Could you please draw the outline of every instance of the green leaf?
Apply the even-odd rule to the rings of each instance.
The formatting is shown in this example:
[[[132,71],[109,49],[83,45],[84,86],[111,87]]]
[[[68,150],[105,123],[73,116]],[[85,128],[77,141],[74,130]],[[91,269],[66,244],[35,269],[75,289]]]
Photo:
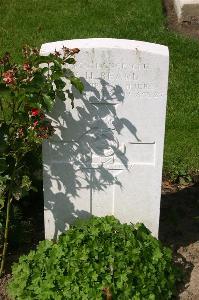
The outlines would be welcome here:
[[[66,59],[65,62],[69,64],[75,64],[76,62],[76,60],[75,59],[71,57],[71,58]]]
[[[66,99],[65,93],[62,91],[57,90],[56,93],[56,98],[57,96],[60,100],[65,101]]]
[[[32,108],[36,108],[41,109],[42,107],[41,103],[32,102],[31,104]]]
[[[84,86],[80,79],[76,77],[71,77],[69,78],[72,85],[81,93],[83,92],[84,88]]]
[[[5,152],[5,151],[7,147],[7,145],[5,141],[2,141],[0,145],[0,154],[4,152]]]
[[[5,197],[1,196],[0,199],[0,210],[4,207],[5,201]]]
[[[52,61],[52,59],[48,56],[38,56],[36,59],[37,64],[48,63]]]
[[[51,68],[52,72],[51,76],[52,80],[61,79],[59,78],[64,76],[63,72],[61,68],[57,68],[53,66]]]
[[[49,68],[47,67],[42,67],[42,72],[43,74],[48,72],[49,70]]]
[[[4,84],[6,83],[0,83],[0,92],[9,91],[9,87]]]
[[[35,88],[40,89],[42,84],[46,81],[46,79],[44,75],[40,72],[36,73],[35,73],[31,83],[31,86],[32,84]]]
[[[62,62],[62,60],[57,57],[57,58],[53,60],[54,66],[57,70],[62,70],[61,64]]]
[[[6,150],[7,144],[7,138],[8,128],[5,123],[2,123],[0,127],[0,153],[2,153]]]
[[[24,190],[29,191],[31,187],[31,183],[32,183],[30,179],[27,175],[24,175],[22,178],[21,188],[26,189]]]
[[[60,79],[55,79],[54,82],[56,86],[56,87],[58,90],[62,90],[65,86],[65,82],[61,79],[59,78]]]
[[[2,83],[0,83],[0,94],[1,96],[0,101],[4,100],[5,101],[9,98],[10,94],[10,88],[4,84]]]
[[[6,171],[7,167],[6,159],[1,157],[0,160],[0,174],[1,174]]]
[[[74,73],[69,69],[63,68],[63,73],[64,77],[69,78],[70,77],[74,77]]]
[[[51,97],[45,94],[44,93],[43,98],[44,102],[46,107],[48,111],[51,111],[53,107],[54,103],[54,102],[51,98]]]

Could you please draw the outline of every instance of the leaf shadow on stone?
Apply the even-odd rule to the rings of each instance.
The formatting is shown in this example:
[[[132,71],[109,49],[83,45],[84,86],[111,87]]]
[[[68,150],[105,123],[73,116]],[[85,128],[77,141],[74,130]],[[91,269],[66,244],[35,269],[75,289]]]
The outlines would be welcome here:
[[[75,107],[72,111],[69,99],[64,102],[58,100],[55,105],[53,113],[50,116],[54,122],[57,131],[52,138],[44,143],[43,148],[45,152],[44,171],[44,184],[45,196],[47,200],[45,204],[45,209],[51,212],[53,216],[55,224],[54,233],[54,239],[56,239],[59,233],[66,229],[66,223],[71,224],[77,217],[86,218],[92,215],[93,211],[92,202],[94,192],[99,191],[105,191],[112,185],[118,185],[122,189],[122,185],[117,176],[124,169],[129,170],[129,162],[126,153],[125,145],[120,145],[119,138],[122,133],[123,129],[128,130],[130,135],[138,142],[140,141],[137,135],[137,130],[130,120],[118,117],[117,107],[123,103],[124,99],[124,93],[122,88],[118,85],[115,86],[111,85],[103,79],[99,78],[97,87],[93,87],[83,78],[81,78],[85,88],[83,95],[73,90],[75,97]],[[88,198],[87,204],[81,203],[80,191],[85,193]],[[75,199],[84,209],[79,210],[74,207],[71,198]]]

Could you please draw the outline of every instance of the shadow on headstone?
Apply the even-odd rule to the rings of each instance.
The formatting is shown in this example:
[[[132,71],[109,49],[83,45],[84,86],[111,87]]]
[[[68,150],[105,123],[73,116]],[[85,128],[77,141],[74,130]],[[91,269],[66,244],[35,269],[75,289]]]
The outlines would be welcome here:
[[[121,147],[118,137],[121,133],[122,129],[126,128],[138,142],[140,142],[136,128],[130,121],[125,118],[119,118],[116,109],[117,105],[122,103],[124,99],[124,93],[121,87],[117,85],[113,86],[103,79],[99,77],[100,88],[92,86],[87,82],[85,78],[81,78],[84,85],[85,89],[82,95],[74,90],[75,98],[75,108],[71,112],[70,100],[66,100],[68,103],[57,100],[54,110],[51,116],[56,125],[56,131],[53,137],[42,146],[45,151],[44,170],[44,188],[47,187],[45,194],[46,199],[54,199],[45,202],[45,210],[50,211],[54,219],[54,228],[48,229],[54,231],[54,240],[62,232],[66,229],[66,223],[71,224],[77,217],[88,218],[93,213],[92,202],[92,196],[95,191],[105,191],[111,185],[118,185],[122,189],[121,182],[117,179],[117,174],[122,169],[128,170],[128,159],[125,153],[125,147]],[[81,206],[86,208],[81,210],[76,209],[70,198],[72,197],[77,202],[81,202],[79,195],[79,190],[89,197],[87,203],[82,203]]]

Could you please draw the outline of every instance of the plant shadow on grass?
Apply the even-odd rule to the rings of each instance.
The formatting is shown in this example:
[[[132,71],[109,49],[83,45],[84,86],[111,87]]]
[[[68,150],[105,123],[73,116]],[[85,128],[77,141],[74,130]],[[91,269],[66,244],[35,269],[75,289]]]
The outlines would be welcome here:
[[[123,90],[119,85],[113,86],[103,79],[99,78],[96,86],[92,86],[87,82],[85,78],[81,78],[85,88],[83,95],[74,92],[75,96],[75,107],[73,111],[69,102],[57,101],[53,112],[50,117],[54,123],[57,132],[50,140],[45,142],[43,146],[44,160],[44,183],[45,225],[47,236],[56,239],[59,234],[67,229],[69,224],[73,223],[77,217],[86,218],[95,213],[96,205],[100,205],[100,215],[106,215],[112,212],[111,201],[108,202],[104,200],[112,196],[110,187],[116,185],[122,188],[122,184],[116,176],[124,170],[128,170],[131,162],[129,162],[125,151],[125,147],[121,147],[119,140],[123,130],[136,142],[140,141],[137,135],[137,130],[133,124],[125,118],[120,118],[117,113],[117,107],[124,101],[124,94]],[[105,198],[100,193],[100,203],[93,205],[94,193],[104,191]]]
[[[186,289],[185,285],[190,282],[190,278],[194,265],[192,262],[195,258],[191,256],[197,255],[193,252],[199,249],[198,245],[199,237],[199,188],[198,183],[176,192],[170,192],[162,195],[161,202],[160,227],[159,225],[159,239],[166,245],[173,249],[176,263],[180,268],[184,274],[183,278],[183,282],[180,283],[178,287],[178,293],[182,292]],[[194,251],[187,256],[187,248],[191,245],[192,249],[195,247]]]

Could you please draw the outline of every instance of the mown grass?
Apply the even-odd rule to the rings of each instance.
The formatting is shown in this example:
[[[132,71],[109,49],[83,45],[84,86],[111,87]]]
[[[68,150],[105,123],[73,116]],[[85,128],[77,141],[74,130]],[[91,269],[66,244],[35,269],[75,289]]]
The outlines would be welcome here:
[[[129,0],[62,0],[57,1],[51,0],[22,0],[18,1],[14,0],[0,0],[0,15],[1,19],[0,28],[0,54],[9,51],[18,60],[20,60],[22,45],[27,44],[38,46],[46,42],[69,39],[79,38],[102,37],[108,37],[140,40],[168,45],[170,52],[170,69],[166,131],[164,166],[164,171],[169,172],[187,170],[194,173],[199,167],[198,151],[199,125],[198,117],[199,91],[199,42],[182,36],[176,33],[168,31],[166,27],[166,21],[163,12],[161,0],[139,0],[135,1]]]

